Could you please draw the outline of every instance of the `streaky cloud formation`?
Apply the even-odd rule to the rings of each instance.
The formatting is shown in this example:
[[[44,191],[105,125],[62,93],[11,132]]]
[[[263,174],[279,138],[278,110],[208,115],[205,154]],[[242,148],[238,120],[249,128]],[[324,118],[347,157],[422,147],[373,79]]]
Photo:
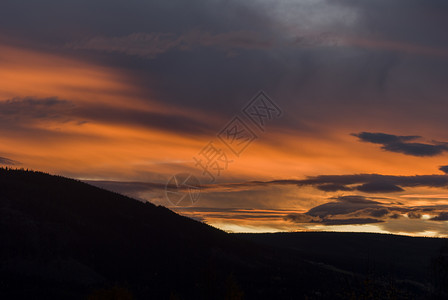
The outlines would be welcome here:
[[[2,122],[15,123],[19,126],[23,126],[37,120],[56,120],[63,123],[71,120],[69,116],[75,105],[69,101],[61,100],[56,97],[46,98],[38,98],[26,97],[24,98],[15,98],[6,100],[0,102],[0,115],[2,119]]]
[[[294,213],[286,215],[285,220],[297,223],[320,223],[324,225],[340,225],[359,224],[357,225],[386,222],[389,219],[396,219],[405,217],[408,219],[421,219],[424,213],[439,214],[429,220],[435,221],[446,221],[448,216],[448,212],[442,211],[445,207],[407,207],[402,205],[398,205],[385,202],[378,202],[376,198],[369,198],[358,195],[351,195],[349,196],[342,196],[335,198],[331,198],[332,201],[312,208],[305,213]]]
[[[428,157],[440,155],[444,152],[448,151],[448,143],[442,143],[426,144],[424,143],[408,142],[420,138],[420,136],[400,136],[382,133],[361,132],[361,133],[351,135],[358,137],[361,141],[366,142],[382,145],[382,149],[390,152],[394,152],[409,155],[423,157]]]
[[[359,191],[367,193],[387,193],[400,192],[404,191],[402,188],[394,184],[387,182],[383,182],[377,181],[379,182],[369,182],[361,185],[355,188]]]
[[[384,222],[381,218],[389,215],[393,215],[393,211],[404,211],[396,207],[389,207],[387,208],[380,203],[362,196],[354,195],[349,196],[343,196],[336,198],[332,198],[333,201],[315,207],[303,214],[290,214],[285,217],[285,220],[291,221],[297,223],[320,223],[326,225],[338,225],[361,224],[367,224]]]
[[[326,175],[310,176],[306,179],[275,180],[269,181],[254,181],[231,183],[225,183],[205,184],[201,185],[201,189],[205,191],[221,192],[232,191],[237,191],[259,187],[280,186],[292,186],[303,187],[310,186],[325,192],[329,192],[360,191],[368,194],[387,193],[398,193],[403,192],[408,188],[448,188],[448,175],[425,175],[403,176],[375,174],[354,174],[352,175]],[[162,189],[166,186],[161,183],[128,182],[108,181],[87,181],[93,184],[103,186],[114,190],[126,192],[131,191],[136,192],[153,189]],[[352,203],[356,199],[361,202],[364,198],[353,198]],[[349,202],[347,198],[341,198]]]
[[[356,190],[368,193],[377,193],[402,192],[407,187],[437,187],[448,188],[448,176],[444,175],[425,175],[403,176],[372,174],[356,174],[352,175],[322,175],[311,177],[307,179],[294,181],[298,186],[309,185],[319,188],[324,187],[329,185],[335,187],[332,191],[343,191],[351,188],[347,186],[355,185]]]
[[[353,174],[351,175],[326,175],[310,176],[305,179],[288,179],[265,181],[254,181],[235,183],[228,183],[205,185],[202,187],[205,189],[215,189],[217,190],[231,188],[237,189],[240,188],[261,186],[284,185],[312,186],[322,191],[328,192],[349,191],[357,190],[367,193],[384,193],[403,192],[404,188],[427,187],[448,188],[448,175],[422,175],[404,176],[394,175],[372,174]]]
[[[13,166],[20,165],[20,162],[13,160],[3,157],[0,157],[0,165]]]
[[[163,201],[167,179],[178,173],[202,174],[192,159],[246,105],[257,91],[265,90],[286,113],[262,134],[254,128],[259,137],[239,158],[229,157],[233,161],[214,184],[203,184],[199,206],[190,208],[170,207],[178,212],[221,228],[233,230],[365,230],[423,235],[448,235],[444,212],[448,211],[447,148],[448,109],[446,79],[448,75],[448,5],[446,0],[377,0],[373,1],[327,0],[180,1],[48,0],[42,2],[4,0],[0,14],[0,154],[5,164],[17,159],[24,167],[76,178],[159,205],[170,205]],[[285,216],[293,214],[296,222],[285,221]],[[221,143],[220,150],[229,151]]]

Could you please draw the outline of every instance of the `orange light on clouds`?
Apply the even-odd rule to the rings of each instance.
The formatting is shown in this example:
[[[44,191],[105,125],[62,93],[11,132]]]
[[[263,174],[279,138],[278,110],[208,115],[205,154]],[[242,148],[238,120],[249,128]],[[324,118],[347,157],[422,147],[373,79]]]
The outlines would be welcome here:
[[[0,49],[0,104],[13,104],[21,99],[38,99],[51,98],[67,101],[68,105],[57,108],[51,116],[15,111],[16,115],[8,115],[5,128],[0,128],[1,157],[7,157],[21,162],[24,167],[84,179],[155,182],[162,183],[175,173],[182,171],[193,171],[200,175],[201,170],[194,165],[193,157],[211,141],[217,141],[216,135],[193,132],[187,134],[177,131],[166,124],[133,123],[116,112],[130,112],[153,113],[171,120],[182,117],[218,130],[233,116],[223,116],[180,107],[172,107],[160,100],[142,96],[142,91],[136,86],[119,70],[54,54],[22,49],[3,45]],[[234,156],[224,145],[217,143],[226,152],[231,163],[218,179],[216,186],[210,186],[203,191],[203,201],[223,209],[230,204],[240,210],[232,213],[214,212],[194,212],[186,215],[201,217],[211,224],[229,231],[338,230],[345,231],[401,232],[402,223],[410,220],[395,221],[393,229],[381,224],[329,226],[314,224],[292,224],[283,218],[289,213],[303,213],[314,207],[334,200],[328,200],[338,195],[317,190],[313,187],[283,186],[270,187],[256,186],[223,187],[218,183],[227,182],[263,181],[287,179],[303,179],[308,176],[370,173],[394,175],[439,174],[437,167],[447,163],[446,156],[428,157],[415,157],[383,151],[378,145],[359,142],[348,123],[338,126],[330,120],[326,123],[308,124],[314,128],[313,132],[271,127],[248,147],[239,158]],[[443,189],[416,188],[402,193],[395,193],[390,199],[406,200],[406,206],[448,205]],[[370,120],[362,130],[391,126],[386,122],[379,125]],[[96,118],[103,112],[107,114],[109,108],[115,113],[109,118]],[[427,220],[428,232],[437,232],[437,227]],[[80,113],[83,109],[94,111],[85,117]],[[384,203],[390,202],[389,195],[382,195]],[[361,41],[359,45],[376,46]],[[395,47],[399,46],[386,44],[380,46]],[[154,194],[150,194],[155,199],[159,199]],[[245,197],[243,202],[237,197]]]

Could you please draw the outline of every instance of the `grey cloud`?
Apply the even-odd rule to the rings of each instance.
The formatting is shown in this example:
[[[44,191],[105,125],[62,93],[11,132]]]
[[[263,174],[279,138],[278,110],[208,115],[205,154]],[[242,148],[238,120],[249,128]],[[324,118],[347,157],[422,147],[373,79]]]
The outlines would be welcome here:
[[[345,191],[350,191],[354,189],[352,188],[350,188],[344,185],[338,184],[322,184],[324,185],[319,185],[318,184],[317,189],[327,192]]]
[[[364,210],[373,217],[375,217],[380,218],[385,216],[389,214],[391,212],[386,208],[373,208],[375,209],[370,209]]]
[[[389,39],[411,41],[421,44],[443,46],[447,46],[447,37],[440,34],[448,24],[447,20],[444,13],[448,8],[447,2],[443,0],[433,0],[429,2],[423,2],[419,0],[399,0],[392,2],[386,0],[368,1],[338,0],[338,2],[358,8],[360,13],[364,17],[358,19],[359,30],[368,34],[368,29],[380,32]],[[386,6],[389,13],[381,13]]]
[[[57,97],[47,98],[39,98],[28,97],[24,98],[15,98],[6,100],[0,102],[0,115],[3,121],[11,122],[11,121],[19,123],[27,123],[32,121],[41,119],[65,121],[69,121],[71,119],[69,116],[71,112],[74,108],[74,104],[69,101],[58,99]]]
[[[20,165],[21,163],[17,161],[9,159],[4,157],[0,157],[0,165],[7,165],[11,166]]]
[[[446,207],[442,205],[436,206],[409,207],[386,198],[374,197],[367,197],[360,195],[348,195],[337,197],[329,198],[328,202],[314,207],[310,209],[305,213],[293,213],[289,210],[275,209],[261,209],[263,210],[226,207],[176,207],[175,210],[186,215],[194,215],[198,214],[204,217],[228,219],[284,219],[299,224],[345,225],[380,223],[388,220],[401,218],[402,215],[407,214],[410,219],[419,219],[423,213],[429,213],[433,215],[445,211]],[[88,183],[111,190],[138,198],[143,201],[147,198],[154,202],[156,196],[161,205],[167,205],[162,199],[165,187],[165,182],[158,183],[90,181]],[[215,183],[214,185],[202,185],[201,187],[207,195],[207,202],[217,194],[212,189],[217,188]],[[218,188],[217,195],[222,195],[222,199],[232,199],[232,196],[227,193],[222,193]],[[265,190],[259,191],[254,190],[252,196],[255,199],[259,197],[260,193],[265,193]],[[268,186],[264,184],[252,187]],[[147,195],[141,199],[139,195]],[[233,205],[240,204],[237,200]],[[434,221],[441,219],[441,218],[434,218]],[[249,186],[244,186],[246,191]],[[235,184],[231,184],[230,186],[235,187]]]
[[[307,223],[316,223],[328,226],[335,225],[359,225],[384,222],[384,221],[372,218],[357,218],[335,219],[322,219],[314,217],[309,216],[305,214],[290,214],[283,218],[284,220],[289,221],[300,224]]]
[[[445,173],[448,174],[448,165],[446,166],[442,166],[438,169]]]
[[[329,192],[358,190],[368,193],[386,193],[403,191],[407,187],[429,187],[448,188],[448,175],[427,175],[401,176],[374,174],[354,174],[352,175],[325,175],[311,176],[306,179],[298,180],[294,179],[288,180],[256,181],[241,182],[235,183],[217,183],[203,186],[203,190],[231,189],[235,190],[242,189],[246,189],[252,187],[263,187],[279,185],[313,186],[320,190]],[[337,199],[346,202],[365,201],[364,198],[347,196]]]
[[[394,215],[393,213],[390,217],[390,219],[397,219],[401,218],[401,215],[396,213]]]
[[[198,47],[213,47],[225,50],[230,54],[232,50],[243,49],[249,50],[258,49],[266,49],[272,46],[273,42],[264,36],[256,32],[243,31],[239,31],[215,34],[209,32],[191,31],[181,35],[177,35],[170,33],[134,33],[127,36],[119,37],[95,37],[85,41],[81,41],[67,44],[67,47],[75,49],[82,49],[121,53],[150,58],[155,58],[156,56],[172,50],[179,50],[183,51],[192,50]]]
[[[216,131],[212,131],[215,124],[210,124],[210,119],[202,120],[200,118],[190,117],[176,113],[159,113],[134,109],[125,109],[113,106],[92,104],[79,104],[75,105],[73,102],[55,97],[49,98],[42,98],[26,97],[24,98],[15,98],[0,102],[0,123],[4,123],[3,128],[9,128],[32,127],[35,122],[43,120],[48,120],[61,123],[74,122],[78,125],[82,125],[88,122],[96,123],[108,123],[139,126],[149,128],[156,128],[162,130],[192,134],[214,134],[220,128],[216,126]]]
[[[372,218],[351,218],[347,219],[331,219],[325,220],[321,223],[328,226],[333,225],[359,225],[377,223],[381,223],[385,221],[381,220],[380,220]]]
[[[358,137],[360,140],[373,143],[380,144],[390,144],[404,142],[420,138],[420,136],[400,136],[382,133],[361,132],[361,133],[351,135]]]
[[[383,146],[383,149],[388,151],[400,153],[409,155],[418,156],[434,156],[439,155],[448,150],[447,144],[436,145],[417,143],[398,143],[396,144],[390,144]]]
[[[301,1],[297,4],[290,2],[280,5],[267,1],[243,4],[234,1],[206,3],[194,0],[189,9],[176,2],[171,6],[183,8],[198,18],[189,18],[175,10],[168,16],[179,19],[177,27],[154,13],[152,26],[146,25],[146,19],[140,27],[123,25],[124,29],[111,32],[99,29],[80,38],[73,38],[67,42],[83,48],[112,50],[112,53],[84,51],[71,51],[75,55],[94,57],[125,70],[137,84],[162,101],[172,104],[202,110],[231,114],[240,109],[256,90],[264,89],[276,97],[295,118],[282,121],[282,126],[298,126],[296,121],[314,117],[302,108],[309,98],[326,104],[308,107],[327,107],[319,110],[318,118],[328,119],[343,115],[344,104],[352,106],[357,98],[392,98],[388,92],[391,87],[403,95],[403,89],[390,82],[404,77],[397,72],[406,73],[411,79],[428,80],[410,66],[409,60],[403,59],[403,51],[383,49],[378,50],[371,47],[360,48],[347,42],[343,49],[338,43],[339,39],[356,31],[361,19],[371,18],[367,9],[362,16],[363,6],[354,3],[321,1],[308,5],[308,1]],[[371,108],[385,113],[390,110],[391,101],[375,101]],[[291,15],[291,11],[303,14],[306,18],[282,18],[283,14]],[[446,71],[435,72],[431,67],[427,72],[438,78],[444,78]],[[346,16],[361,13],[351,24],[346,24]],[[164,10],[167,5],[160,3],[154,11]],[[365,103],[355,111],[364,112]],[[301,28],[309,28],[311,33],[301,32]],[[302,25],[293,30],[291,23]],[[272,13],[271,6],[281,13]],[[138,59],[143,56],[157,59]],[[312,9],[302,10],[310,5]],[[232,56],[236,52],[240,56]]]
[[[308,223],[321,222],[321,219],[318,217],[311,216],[306,214],[289,214],[283,218],[286,219],[284,220],[291,221],[297,223]]]
[[[333,201],[311,208],[307,213],[295,213],[289,214],[283,219],[296,223],[317,223],[325,225],[347,225],[377,223],[382,223],[391,220],[400,219],[402,215],[406,213],[409,219],[417,220],[421,218],[423,212],[430,212],[435,213],[439,212],[439,216],[430,219],[436,221],[442,221],[447,220],[448,215],[445,211],[440,212],[445,206],[421,207],[410,207],[398,206],[387,201],[383,203],[367,197],[356,195],[329,198]]]
[[[202,185],[204,190],[211,190],[227,189],[231,188],[232,190],[245,189],[252,187],[263,187],[281,185],[313,186],[321,190],[330,192],[359,190],[368,193],[386,193],[403,191],[407,187],[429,187],[448,188],[448,175],[427,175],[401,176],[374,174],[354,174],[352,175],[326,175],[312,176],[302,180],[283,180],[261,181],[253,181],[234,183],[218,183],[207,185]],[[366,202],[371,203],[371,200],[358,196],[354,197],[350,196],[345,196],[337,199],[339,201],[357,203]]]
[[[444,188],[448,187],[448,176],[444,175],[426,175],[404,176],[398,176],[375,174],[356,174],[352,175],[322,175],[308,178],[308,179],[294,181],[298,186],[309,185],[318,187],[324,185],[340,185],[345,186],[358,184],[357,189],[361,191],[369,193],[383,192],[398,192],[403,190],[402,187],[440,187]]]
[[[429,156],[434,156],[439,155],[448,150],[448,145],[445,143],[423,144],[425,143],[408,142],[420,138],[419,136],[400,136],[382,133],[360,132],[360,133],[352,135],[357,137],[364,142],[368,142],[382,145],[381,148],[387,151],[422,157]]]
[[[411,211],[407,213],[407,216],[411,219],[420,219],[422,216],[421,212]]]
[[[376,208],[381,207],[379,202],[373,201],[361,196],[344,196],[335,199],[338,201],[326,203],[315,207],[309,210],[306,214],[311,216],[323,218],[334,215],[344,215],[368,208]]]
[[[14,34],[32,38],[38,38],[47,42],[58,42],[82,35],[89,35],[93,33],[107,35],[120,33],[124,35],[141,30],[145,31],[151,29],[159,32],[184,30],[186,28],[208,28],[213,31],[221,29],[230,29],[244,26],[250,28],[255,28],[263,26],[263,20],[258,13],[235,1],[214,1],[192,0],[187,3],[181,0],[165,1],[138,1],[132,0],[125,3],[119,0],[96,0],[92,1],[80,0],[76,2],[63,2],[52,0],[43,0],[38,5],[32,1],[19,2],[6,0],[3,7],[5,12],[11,12],[2,16],[1,25],[6,25]],[[270,26],[265,18],[264,26]],[[22,16],[20,20],[16,17],[19,13]],[[234,21],[229,23],[229,18]],[[47,9],[52,6],[52,10]]]
[[[448,212],[442,212],[437,216],[432,218],[431,220],[438,221],[448,221]]]
[[[389,216],[393,216],[393,210],[397,212],[403,210],[400,208],[395,208],[394,206],[386,207],[381,203],[365,197],[357,195],[352,195],[350,196],[343,196],[335,198],[331,198],[330,200],[337,200],[317,206],[302,214],[290,214],[285,217],[286,220],[296,223],[317,223],[325,225],[346,225],[378,223],[383,222]]]
[[[337,200],[340,202],[344,203],[363,204],[379,204],[379,202],[372,200],[369,198],[363,196],[355,195],[352,195],[348,196],[342,196],[334,198],[331,198]]]
[[[74,42],[67,44],[67,47],[77,50],[82,49],[111,52],[126,53],[124,54],[153,58],[160,54],[177,47],[181,47],[182,40],[170,34],[156,33],[135,33],[124,37],[113,37],[109,38],[105,37],[95,37],[85,41]]]
[[[105,189],[119,193],[124,194],[132,194],[145,191],[160,190],[165,189],[166,185],[165,183],[156,183],[130,182],[108,181],[84,180],[86,183]]]
[[[102,122],[127,125],[132,125],[150,128],[155,128],[160,130],[171,131],[177,133],[181,133],[197,135],[214,134],[218,131],[221,124],[217,125],[219,120],[215,119],[212,124],[210,118],[206,118],[202,119],[199,117],[184,115],[179,113],[173,112],[160,113],[156,112],[144,111],[136,109],[124,109],[120,107],[90,104],[78,107],[75,112],[78,118],[85,119],[94,122]]]
[[[392,184],[388,182],[369,182],[355,188],[359,191],[367,193],[387,193],[400,192],[404,191],[402,188],[396,185]]]

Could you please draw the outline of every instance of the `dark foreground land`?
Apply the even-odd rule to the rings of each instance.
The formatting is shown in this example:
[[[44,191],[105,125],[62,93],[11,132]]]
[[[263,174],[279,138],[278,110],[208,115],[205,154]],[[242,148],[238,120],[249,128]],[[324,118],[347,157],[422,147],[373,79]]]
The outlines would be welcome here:
[[[202,223],[180,216],[165,208],[142,202],[70,179],[34,172],[0,169],[0,299],[443,299],[447,297],[448,262],[445,239],[414,238],[390,235],[342,233],[228,234]]]

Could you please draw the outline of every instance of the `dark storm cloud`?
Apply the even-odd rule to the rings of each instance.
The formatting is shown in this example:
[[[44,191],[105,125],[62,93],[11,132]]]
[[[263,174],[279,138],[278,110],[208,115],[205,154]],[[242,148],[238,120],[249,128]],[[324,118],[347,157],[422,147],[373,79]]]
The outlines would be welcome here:
[[[420,138],[419,136],[400,136],[382,133],[360,132],[360,133],[352,135],[357,137],[364,142],[368,142],[382,145],[382,149],[387,151],[405,154],[408,155],[424,157],[425,156],[434,156],[439,155],[448,150],[448,144],[444,143],[424,144],[425,143],[408,142]]]

